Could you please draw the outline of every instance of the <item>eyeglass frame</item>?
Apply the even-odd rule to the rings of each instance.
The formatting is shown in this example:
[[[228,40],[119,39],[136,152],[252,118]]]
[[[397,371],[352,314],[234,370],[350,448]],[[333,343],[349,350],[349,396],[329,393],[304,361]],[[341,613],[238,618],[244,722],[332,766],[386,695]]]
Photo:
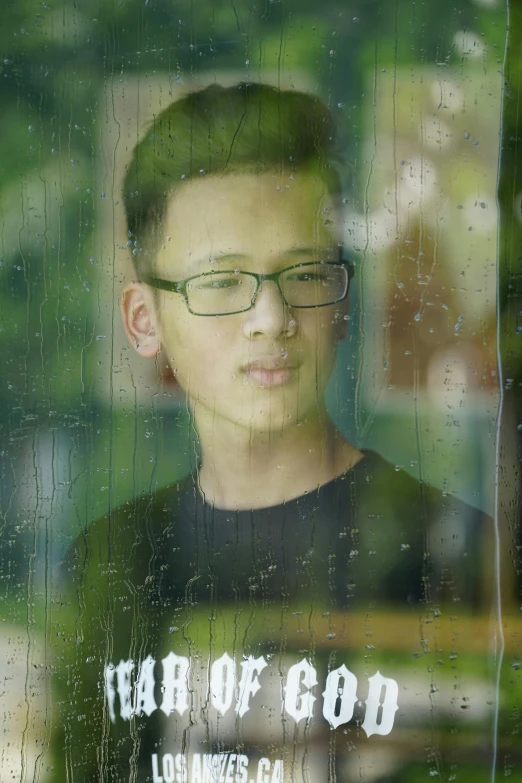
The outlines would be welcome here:
[[[268,281],[274,282],[285,305],[292,309],[314,309],[339,303],[347,297],[352,279],[355,273],[355,266],[350,262],[342,258],[338,261],[314,262],[299,263],[270,274],[255,273],[236,269],[205,272],[179,281],[170,281],[147,275],[142,275],[140,281],[157,289],[180,294],[184,297],[187,308],[190,313],[198,317],[220,317],[247,312],[255,305],[255,301],[263,282]],[[243,309],[225,313],[196,313],[190,308],[187,291],[187,284],[195,279],[216,274],[226,274],[228,273],[244,274],[256,279],[256,288],[248,307]],[[346,288],[343,295],[334,301],[318,305],[289,305],[280,287],[279,278],[282,274],[293,269],[316,265],[318,264],[340,266],[346,269],[347,275]]]

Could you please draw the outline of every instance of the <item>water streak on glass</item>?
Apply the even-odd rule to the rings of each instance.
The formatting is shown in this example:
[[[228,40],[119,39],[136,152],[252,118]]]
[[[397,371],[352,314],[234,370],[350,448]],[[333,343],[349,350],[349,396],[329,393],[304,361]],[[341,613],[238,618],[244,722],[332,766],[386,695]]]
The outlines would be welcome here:
[[[8,2],[2,8],[0,147],[0,375],[1,781],[150,781],[157,783],[295,783],[522,780],[519,734],[522,699],[520,482],[522,351],[522,159],[520,145],[522,8],[500,0],[395,1],[178,0]]]

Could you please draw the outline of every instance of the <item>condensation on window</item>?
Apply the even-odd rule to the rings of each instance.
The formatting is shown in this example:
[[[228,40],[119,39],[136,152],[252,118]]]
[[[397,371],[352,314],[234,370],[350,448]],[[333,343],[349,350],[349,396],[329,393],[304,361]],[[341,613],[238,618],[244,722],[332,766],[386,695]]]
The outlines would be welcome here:
[[[522,780],[519,734],[522,698],[520,558],[521,309],[522,173],[520,160],[521,10],[501,0],[258,2],[207,0],[37,3],[20,0],[3,8],[1,41],[0,184],[0,421],[1,704],[0,780],[184,783],[276,783]]]

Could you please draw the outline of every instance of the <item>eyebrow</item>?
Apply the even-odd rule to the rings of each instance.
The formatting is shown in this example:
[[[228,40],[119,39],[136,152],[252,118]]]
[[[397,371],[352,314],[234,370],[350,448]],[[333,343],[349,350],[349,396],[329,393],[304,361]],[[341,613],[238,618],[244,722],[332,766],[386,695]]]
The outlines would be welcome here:
[[[221,253],[216,256],[210,256],[198,259],[193,265],[193,270],[196,271],[204,267],[210,263],[211,265],[220,264],[227,262],[236,262],[245,260],[250,257],[241,253],[233,253],[221,254]],[[292,248],[284,252],[281,256],[289,258],[306,256],[315,258],[321,255],[326,255],[330,256],[335,254],[334,249],[326,248],[316,248],[307,246],[303,247]]]
[[[238,253],[231,253],[227,254],[220,254],[216,256],[212,255],[199,259],[192,265],[194,272],[208,265],[220,264],[224,262],[231,262],[244,260],[248,257],[244,254]]]
[[[283,255],[286,257],[293,257],[295,256],[302,257],[303,255],[308,256],[316,257],[324,254],[329,255],[333,255],[335,251],[333,249],[324,247],[301,247],[299,248],[294,248],[285,252]]]

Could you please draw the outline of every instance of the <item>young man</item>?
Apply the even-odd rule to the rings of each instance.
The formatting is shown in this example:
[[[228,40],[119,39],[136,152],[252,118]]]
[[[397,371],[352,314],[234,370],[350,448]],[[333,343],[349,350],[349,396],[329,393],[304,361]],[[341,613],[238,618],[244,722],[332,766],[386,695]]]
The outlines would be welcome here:
[[[480,514],[350,444],[329,419],[324,396],[335,363],[337,344],[346,334],[351,264],[341,246],[340,179],[334,168],[334,127],[328,111],[316,97],[243,83],[232,88],[210,87],[181,99],[163,112],[137,147],[125,183],[125,200],[135,271],[123,294],[122,311],[129,340],[142,357],[169,363],[187,397],[202,452],[198,471],[180,484],[131,501],[95,524],[74,548],[66,566],[74,587],[75,629],[66,633],[61,665],[68,679],[54,759],[71,780],[151,781],[158,783],[395,780],[447,779],[452,765],[488,768],[489,710],[485,698],[470,720],[462,709],[482,680],[458,664],[454,631],[466,634],[466,621],[447,626],[447,608],[458,601],[460,615],[475,610],[480,600]],[[478,759],[466,738],[479,736],[485,759]]]

